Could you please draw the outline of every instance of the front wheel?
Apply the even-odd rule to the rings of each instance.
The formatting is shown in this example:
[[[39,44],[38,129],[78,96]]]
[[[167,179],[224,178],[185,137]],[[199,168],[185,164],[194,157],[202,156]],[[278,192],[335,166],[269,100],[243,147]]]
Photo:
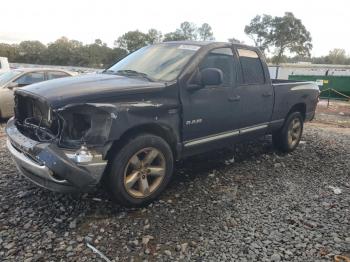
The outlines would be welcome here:
[[[108,174],[107,180],[109,189],[115,200],[125,206],[142,206],[147,204],[154,200],[165,188],[170,180],[173,170],[173,154],[170,147],[167,142],[160,137],[148,134],[144,134],[132,138],[122,147],[114,158]]]
[[[284,152],[290,152],[296,149],[300,141],[302,136],[303,126],[303,118],[300,112],[292,112],[288,117],[283,126],[280,130],[273,134],[273,137],[272,135],[274,145],[279,149]]]

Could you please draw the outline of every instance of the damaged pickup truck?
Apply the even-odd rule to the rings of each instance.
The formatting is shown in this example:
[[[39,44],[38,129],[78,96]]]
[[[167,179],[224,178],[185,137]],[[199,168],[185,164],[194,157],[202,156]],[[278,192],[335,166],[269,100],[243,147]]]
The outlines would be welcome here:
[[[21,173],[35,183],[50,190],[63,192],[88,191],[103,181],[114,199],[124,205],[141,206],[153,200],[163,191],[170,180],[173,170],[174,161],[192,155],[267,134],[272,134],[274,144],[283,151],[290,152],[297,147],[302,135],[304,121],[312,120],[319,97],[319,88],[315,83],[284,81],[271,81],[266,63],[260,51],[256,48],[235,44],[212,42],[185,42],[162,43],[141,48],[102,73],[72,77],[35,84],[16,91],[15,96],[15,117],[9,120],[6,129],[8,138],[7,145]]]

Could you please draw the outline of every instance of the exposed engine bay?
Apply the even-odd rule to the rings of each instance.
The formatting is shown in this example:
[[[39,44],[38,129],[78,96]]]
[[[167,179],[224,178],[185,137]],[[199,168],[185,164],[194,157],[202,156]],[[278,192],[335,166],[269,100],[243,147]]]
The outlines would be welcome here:
[[[83,145],[92,146],[103,146],[108,139],[113,118],[117,117],[111,112],[111,107],[91,104],[76,104],[53,110],[45,101],[35,97],[17,94],[15,98],[15,111],[16,125],[20,131],[31,139],[41,142],[54,142],[59,146],[75,149]]]

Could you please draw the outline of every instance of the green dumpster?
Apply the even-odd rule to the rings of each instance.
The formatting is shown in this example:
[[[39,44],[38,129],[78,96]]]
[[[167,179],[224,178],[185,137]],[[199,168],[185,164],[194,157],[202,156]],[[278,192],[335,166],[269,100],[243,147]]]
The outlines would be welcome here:
[[[330,97],[334,99],[349,100],[350,96],[350,76],[327,76],[307,75],[289,75],[289,80],[308,81],[313,81],[317,82],[320,88],[321,94],[321,98],[327,98],[330,94]]]

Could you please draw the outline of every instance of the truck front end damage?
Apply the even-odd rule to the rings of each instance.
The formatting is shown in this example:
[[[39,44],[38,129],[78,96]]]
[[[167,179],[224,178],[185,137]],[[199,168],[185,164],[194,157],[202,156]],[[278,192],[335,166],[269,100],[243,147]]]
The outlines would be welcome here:
[[[54,109],[43,99],[22,92],[15,97],[16,105],[14,118],[10,119],[5,130],[8,136],[7,145],[20,172],[36,184],[54,191],[64,192],[81,191],[89,191],[99,183],[107,164],[106,155],[112,143],[109,139],[113,118],[116,117],[113,105],[105,104],[76,104],[68,105],[62,108]]]

